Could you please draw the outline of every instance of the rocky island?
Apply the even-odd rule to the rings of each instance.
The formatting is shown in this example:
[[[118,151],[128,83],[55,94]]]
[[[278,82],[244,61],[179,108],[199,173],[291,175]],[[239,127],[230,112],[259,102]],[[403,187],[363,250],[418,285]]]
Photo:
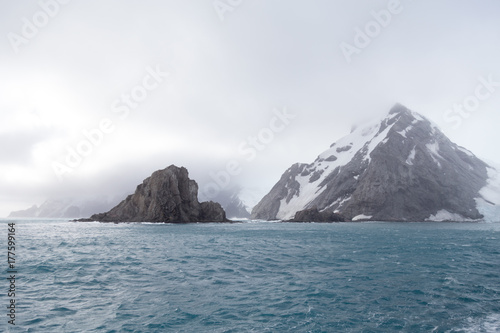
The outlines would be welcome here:
[[[187,168],[172,165],[164,169],[156,171],[149,177],[144,180],[142,184],[138,185],[135,192],[109,211],[104,213],[95,214],[87,219],[82,219],[78,221],[120,222],[148,222],[179,223],[202,222],[229,222],[223,209],[218,202],[198,202],[198,186],[196,181],[189,179]]]

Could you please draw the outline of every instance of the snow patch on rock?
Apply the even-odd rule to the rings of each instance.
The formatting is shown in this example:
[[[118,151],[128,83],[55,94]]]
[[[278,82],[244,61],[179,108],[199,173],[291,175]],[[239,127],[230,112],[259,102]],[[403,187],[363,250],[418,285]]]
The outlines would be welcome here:
[[[437,221],[435,222],[449,221],[460,222],[471,221],[473,220],[465,218],[459,214],[449,212],[443,209],[438,211],[435,215],[431,215],[430,217],[425,220],[428,221]]]
[[[321,192],[326,189],[326,187],[320,188],[318,181],[311,183],[309,181],[310,176],[302,176],[298,175],[295,179],[300,185],[300,190],[299,194],[292,197],[288,203],[287,198],[283,198],[280,203],[280,208],[278,212],[276,217],[283,220],[290,219],[294,217],[296,212],[302,210]]]
[[[371,215],[367,215],[361,214],[359,215],[358,215],[352,218],[352,221],[365,220],[371,219],[372,217]]]
[[[488,168],[487,170],[489,178],[487,182],[487,185],[480,190],[479,193],[482,197],[476,198],[477,208],[480,213],[484,216],[484,221],[491,222],[500,222],[500,173],[497,169],[493,168]]]
[[[427,148],[431,154],[431,156],[435,163],[440,167],[441,167],[441,164],[438,159],[443,159],[443,158],[439,153],[439,146],[438,142],[435,142],[427,144],[426,145]]]
[[[411,165],[413,165],[413,162],[415,158],[416,153],[416,149],[415,148],[417,147],[414,147],[410,153],[407,159],[406,160],[406,164]]]
[[[399,134],[405,138],[407,138],[406,134],[414,127],[410,125],[411,126],[409,126],[405,129],[401,131],[397,132]]]

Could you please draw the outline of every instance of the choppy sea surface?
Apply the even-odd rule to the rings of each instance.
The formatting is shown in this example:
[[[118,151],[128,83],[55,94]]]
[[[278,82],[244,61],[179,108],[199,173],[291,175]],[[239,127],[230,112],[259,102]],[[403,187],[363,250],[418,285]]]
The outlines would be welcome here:
[[[257,222],[232,224],[119,224],[79,223],[60,220],[15,220],[1,219],[0,247],[7,257],[7,222],[16,222],[16,326],[8,324],[7,259],[2,260],[0,331],[13,332],[500,332],[500,223],[340,223],[330,224]]]

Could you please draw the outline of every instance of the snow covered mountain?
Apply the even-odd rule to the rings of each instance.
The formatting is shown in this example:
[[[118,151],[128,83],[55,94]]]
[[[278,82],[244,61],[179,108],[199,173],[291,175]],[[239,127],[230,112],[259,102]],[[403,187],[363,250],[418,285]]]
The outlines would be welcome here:
[[[312,208],[339,213],[349,220],[408,221],[459,221],[489,219],[500,220],[499,173],[469,151],[453,143],[429,120],[397,103],[386,117],[353,129],[351,133],[335,143],[311,164],[298,163],[291,166],[272,189],[252,210],[252,219],[292,219],[298,211]]]

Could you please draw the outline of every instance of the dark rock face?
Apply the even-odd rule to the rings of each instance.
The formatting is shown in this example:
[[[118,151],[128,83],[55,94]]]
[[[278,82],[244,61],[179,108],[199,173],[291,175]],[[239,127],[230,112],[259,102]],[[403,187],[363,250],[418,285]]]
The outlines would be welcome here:
[[[212,201],[207,202],[202,202],[200,205],[200,211],[199,220],[202,222],[225,222],[227,221],[225,212],[220,204]]]
[[[345,218],[339,214],[337,214],[331,211],[324,211],[320,212],[316,207],[307,209],[297,212],[291,222],[344,222]]]
[[[351,133],[334,144],[311,164],[295,164],[286,171],[278,182],[252,211],[252,217],[262,219],[291,219],[299,211],[315,207],[320,211],[335,211],[349,220],[412,221],[433,220],[438,214],[448,216],[450,220],[475,220],[484,217],[478,212],[476,198],[481,198],[480,191],[488,181],[487,165],[467,150],[454,144],[434,125],[424,117],[398,104],[394,106],[385,118],[353,129]]]
[[[192,222],[227,222],[225,213],[220,204],[213,202],[204,202],[200,204],[198,201],[198,184],[193,180],[189,179],[187,169],[183,167],[177,167],[171,164],[168,168],[154,172],[151,176],[144,180],[142,184],[138,185],[134,194],[129,196],[119,204],[108,212],[94,215],[89,219],[104,222],[179,222],[183,223]]]

